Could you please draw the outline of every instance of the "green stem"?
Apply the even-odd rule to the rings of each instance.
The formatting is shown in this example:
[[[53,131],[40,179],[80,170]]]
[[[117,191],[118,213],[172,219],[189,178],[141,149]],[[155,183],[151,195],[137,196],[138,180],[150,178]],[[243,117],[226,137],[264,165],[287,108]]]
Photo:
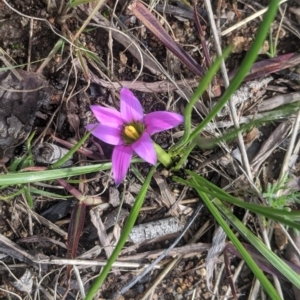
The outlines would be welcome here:
[[[192,111],[194,108],[195,103],[196,103],[206,90],[209,85],[212,81],[220,66],[222,61],[228,56],[231,50],[231,47],[229,47],[224,50],[222,56],[216,58],[216,59],[213,63],[210,68],[205,75],[201,80],[197,88],[191,98],[185,109],[184,116],[184,132],[183,136],[180,141],[179,141],[173,146],[171,150],[174,152],[179,150],[182,147],[186,145],[189,140],[189,137],[191,133],[191,119]]]
[[[158,144],[154,143],[154,145],[157,155],[159,163],[160,162],[167,168],[172,164],[172,160],[170,155],[161,148]]]
[[[219,224],[223,229],[238,251],[246,262],[248,266],[255,275],[260,281],[263,285],[270,298],[275,300],[276,299],[280,300],[280,297],[270,282],[264,274],[262,270],[258,267],[253,258],[247,251],[235,235],[226,222],[223,218],[218,210],[207,195],[207,194],[196,188],[197,193],[199,194],[203,201],[214,217],[214,218]],[[192,179],[196,184],[197,182]]]
[[[184,162],[185,162],[188,157],[190,153],[194,148],[197,145],[193,140],[184,151],[184,152],[181,158],[174,168],[174,171],[178,171],[182,166]]]
[[[188,106],[185,112],[185,132],[183,137],[175,146],[173,150],[178,150],[182,151],[181,147],[194,140],[209,123],[213,119],[226,103],[234,92],[238,89],[244,78],[250,70],[257,57],[259,51],[264,41],[270,27],[270,25],[275,17],[278,8],[279,0],[273,0],[270,4],[268,10],[265,14],[263,20],[260,25],[258,30],[254,41],[246,55],[242,63],[235,76],[232,80],[229,86],[224,93],[216,105],[212,108],[210,112],[199,125],[195,128],[193,132],[190,131],[191,116],[191,109],[190,104],[194,103],[196,92],[200,91],[201,82],[192,98],[193,99]],[[178,164],[175,166],[175,170],[179,170],[182,165],[184,161],[195,146],[195,143],[191,143],[193,144],[189,145]],[[223,59],[223,56],[218,59]],[[205,76],[203,79],[207,77]]]
[[[61,158],[55,163],[51,166],[50,165],[49,169],[54,169],[58,168],[71,158],[72,155],[76,153],[76,152],[84,143],[88,138],[90,136],[90,132],[88,132],[79,140],[77,144],[76,144]]]
[[[85,300],[93,300],[94,296],[95,295],[107,276],[113,264],[117,258],[124,245],[126,242],[130,232],[137,218],[142,205],[150,184],[153,175],[156,169],[156,166],[153,166],[148,174],[131,211],[126,222],[119,240],[114,250],[103,269],[99,276],[95,280],[92,285],[85,298]]]
[[[231,96],[238,88],[242,82],[244,78],[249,72],[257,57],[263,43],[264,42],[271,24],[274,19],[275,18],[279,2],[279,0],[273,0],[270,4],[268,10],[264,15],[263,20],[260,25],[257,31],[256,36],[251,46],[241,64],[235,76],[232,80],[229,86],[224,93],[216,105],[214,106],[209,114],[201,123],[190,135],[188,141],[193,140],[208,124],[217,114],[227,102]]]

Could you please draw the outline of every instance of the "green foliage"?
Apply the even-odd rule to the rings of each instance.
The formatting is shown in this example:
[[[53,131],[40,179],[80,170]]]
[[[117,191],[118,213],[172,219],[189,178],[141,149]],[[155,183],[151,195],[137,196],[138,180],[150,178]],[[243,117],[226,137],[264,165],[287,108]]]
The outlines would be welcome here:
[[[69,5],[70,9],[72,7],[80,6],[79,5],[87,3],[94,1],[95,0],[70,0]]]
[[[274,39],[273,33],[272,26],[270,26],[269,37],[269,45],[270,49],[268,53],[267,51],[267,55],[271,57],[272,58],[276,57],[277,53],[277,48],[279,36],[282,27],[282,23],[284,18],[284,14],[283,14],[279,25]]]
[[[269,183],[267,185],[267,190],[264,194],[263,192],[263,197],[267,199],[269,205],[274,208],[279,209],[288,209],[287,206],[300,201],[300,193],[296,191],[292,190],[288,193],[284,192],[290,189],[287,184],[290,180],[287,173],[278,181],[275,181],[273,184]]]
[[[185,111],[185,130],[183,138],[170,150],[173,155],[183,155],[175,167],[175,170],[179,170],[197,143],[195,142],[199,134],[218,113],[226,103],[239,86],[255,61],[258,53],[264,41],[271,23],[275,17],[277,9],[280,0],[274,0],[271,3],[258,30],[256,37],[241,66],[236,75],[231,82],[229,87],[221,97],[218,103],[199,125],[193,131],[191,128],[191,116],[194,103],[197,101],[211,81],[219,65],[222,58],[218,58],[211,68],[200,83],[197,89]],[[206,187],[205,190],[201,190],[197,180],[193,178],[192,174],[193,185],[188,182],[183,182],[195,188],[219,223],[233,242],[247,263],[249,267],[260,281],[262,285],[272,299],[280,299],[280,297],[272,285],[267,278],[256,264],[253,259],[240,243],[226,223],[226,216],[222,215],[220,209],[215,207],[209,197],[215,198],[216,194],[237,204],[242,205],[243,201],[230,196],[219,191],[217,187],[213,185],[211,189]],[[117,258],[129,234],[138,214],[150,182],[152,176],[155,169],[152,168],[140,192],[116,247],[107,264],[99,276],[94,282],[85,299],[92,300],[98,289],[104,281],[113,263]],[[292,218],[294,215],[282,217],[278,215],[278,211],[270,213],[264,207],[263,211],[267,217],[272,216],[277,219],[291,224],[295,223]],[[299,276],[288,269],[287,273],[292,276],[289,277],[293,283],[299,281]],[[269,259],[278,262],[278,260],[270,252],[266,252]],[[257,205],[254,209],[256,213],[261,212],[261,207]],[[254,241],[259,248],[261,246],[255,238]],[[225,57],[228,54],[226,49]],[[279,266],[281,261],[279,258]]]
[[[270,207],[248,203],[229,194],[195,173],[186,171],[190,180],[186,180],[173,176],[173,180],[192,187],[203,200],[216,220],[223,228],[227,235],[269,295],[271,299],[280,299],[273,286],[238,239],[228,223],[250,243],[278,270],[296,286],[300,289],[300,278],[296,273],[269,249],[241,222],[231,212],[224,203],[225,202],[247,209],[266,218],[271,219],[286,225],[300,230],[299,220],[300,215],[299,211],[288,211],[284,209],[293,201],[300,201],[299,193],[293,192],[287,195],[283,194],[278,196],[280,191],[287,189],[288,179],[286,175],[281,181],[268,185],[267,191],[263,195],[267,200]],[[242,63],[236,75],[218,102],[200,124],[193,128],[191,122],[191,117],[195,104],[206,90],[218,70],[221,63],[229,54],[230,48],[226,49],[221,57],[217,58],[200,82],[185,111],[184,135],[172,149],[169,153],[173,156],[182,156],[173,170],[179,170],[187,159],[190,153],[199,142],[199,135],[229,100],[231,96],[237,89],[251,68],[264,41],[277,10],[279,0],[272,0],[260,26],[253,44]],[[61,178],[68,178],[94,172],[98,172],[111,169],[111,162],[84,166],[68,168],[60,168],[83,144],[90,137],[88,133],[61,159],[45,171],[33,172],[22,172],[22,169],[34,165],[31,150],[31,142],[34,135],[32,133],[26,144],[26,153],[21,157],[14,160],[10,165],[8,174],[0,175],[0,189],[10,186],[17,187],[17,191],[0,199],[7,200],[21,194],[25,195],[30,207],[34,205],[32,194],[64,199],[69,196],[62,196],[33,187],[31,183],[49,181]],[[92,300],[97,291],[102,284],[125,244],[128,236],[137,218],[147,192],[150,187],[150,183],[157,166],[150,170],[145,180],[140,178],[143,184],[128,218],[118,242],[111,256],[88,292],[85,299]],[[89,74],[85,60],[105,68],[98,56],[81,46],[79,41],[75,38],[76,54],[86,75]],[[257,120],[241,128],[232,130],[214,143],[233,138],[241,130],[245,130],[249,127],[278,117],[277,111],[263,119]],[[65,43],[62,38],[57,43],[47,59],[51,59],[58,50],[63,51]],[[90,2],[92,0],[70,0],[68,6],[69,8]],[[280,109],[281,116],[290,113],[292,109],[299,109],[298,104],[293,104],[291,109]],[[131,163],[142,162],[138,159],[133,159]],[[133,167],[134,173],[139,176],[138,170]],[[171,162],[167,159],[164,164],[168,166]],[[271,54],[275,55],[276,46]],[[80,234],[74,229],[79,238]]]
[[[28,138],[26,142],[26,151],[21,157],[17,157],[12,160],[11,165],[7,169],[11,172],[15,172],[19,169],[29,167],[34,165],[34,163],[31,148],[31,143],[33,138],[36,132],[32,132]],[[17,186],[19,190],[6,196],[5,198],[0,198],[0,199],[5,200],[9,200],[23,193],[25,196],[25,200],[26,198],[29,207],[32,208],[33,206],[33,201],[32,197],[30,193],[30,185],[23,185],[19,184]]]
[[[35,132],[32,132],[28,138],[26,142],[26,151],[23,155],[19,157],[15,157],[12,161],[8,169],[10,172],[15,172],[19,169],[22,169],[34,165],[31,147],[31,142],[35,135]]]
[[[242,62],[236,74],[223,94],[217,103],[211,110],[201,123],[192,131],[188,138],[187,143],[190,142],[190,143],[183,153],[182,157],[175,167],[176,172],[180,169],[192,150],[193,150],[197,143],[196,141],[199,135],[203,130],[213,119],[217,114],[225,105],[233,94],[239,87],[246,75],[247,75],[256,59],[259,52],[267,34],[270,26],[276,15],[277,9],[279,2],[278,0],[271,1],[271,3],[267,12],[265,13],[264,18],[258,29],[256,36],[250,48]],[[208,72],[208,74],[211,70],[211,67]]]
[[[11,45],[11,48],[14,50],[24,50],[25,48],[24,44],[20,43],[15,43]]]
[[[20,157],[15,158],[12,162],[8,169],[11,173],[10,174],[2,175],[7,179],[6,183],[2,180],[0,185],[8,186],[13,184],[19,188],[17,193],[13,193],[4,197],[0,197],[0,199],[5,200],[13,199],[17,195],[24,193],[25,197],[27,200],[29,207],[33,208],[33,198],[31,194],[32,193],[38,194],[57,199],[65,199],[66,197],[52,193],[41,190],[36,188],[32,188],[30,184],[37,181],[42,181],[43,174],[50,180],[66,177],[72,176],[71,173],[67,172],[62,177],[58,176],[59,172],[50,169],[57,169],[62,165],[79,149],[89,136],[89,132],[69,151],[59,160],[56,163],[49,167],[49,171],[36,172],[20,173],[13,173],[23,169],[34,165],[31,142],[36,132],[33,132],[29,137],[26,142],[26,152]],[[35,179],[32,181],[28,178],[34,174]],[[51,173],[55,176],[51,178]],[[81,171],[78,175],[82,174]],[[64,168],[64,173],[66,170]]]
[[[214,203],[210,199],[207,194],[203,192],[195,186],[196,190],[214,217],[225,232],[234,245],[241,255],[246,262],[251,271],[252,271],[257,279],[258,279],[269,295],[271,299],[276,299],[280,300],[281,299],[277,292],[263,272],[257,265],[254,260],[241,243],[234,233],[230,228],[225,220],[221,215]],[[197,181],[192,178],[192,182],[197,183]]]
[[[240,253],[249,267],[254,273],[272,299],[280,299],[274,293],[274,289],[262,273],[257,268],[257,266],[253,259],[247,255],[237,239],[232,234],[225,221],[230,222],[233,227],[252,245],[278,270],[296,286],[300,288],[300,276],[261,242],[238,218],[236,218],[223,202],[225,201],[266,217],[287,225],[293,228],[300,229],[299,219],[300,211],[289,212],[285,210],[272,208],[248,203],[234,197],[195,173],[187,170],[186,172],[189,174],[191,179],[185,180],[178,177],[172,178],[176,181],[194,188],[201,197],[217,221],[222,227],[236,248]]]
[[[266,53],[268,56],[272,58],[276,57],[277,53],[277,39],[273,40],[272,31],[270,31],[269,36],[269,45],[270,49],[269,52]]]
[[[296,229],[300,230],[300,225],[298,222],[300,215],[300,211],[295,211],[291,212],[286,210],[272,208],[267,206],[249,203],[237,198],[232,196],[207,180],[193,172],[186,170],[186,171],[191,177],[195,178],[201,187],[197,188],[213,197],[214,197],[250,211],[289,226]],[[185,184],[190,185],[187,181],[175,176],[174,180]]]
[[[85,300],[92,300],[97,291],[101,285],[104,281],[110,270],[113,264],[116,260],[123,247],[125,244],[133,226],[137,218],[145,197],[147,193],[152,177],[156,169],[156,166],[153,166],[147,176],[134,204],[134,205],[129,215],[126,223],[124,227],[119,240],[113,252],[108,260],[106,265],[100,274],[93,283],[93,284],[86,296]]]

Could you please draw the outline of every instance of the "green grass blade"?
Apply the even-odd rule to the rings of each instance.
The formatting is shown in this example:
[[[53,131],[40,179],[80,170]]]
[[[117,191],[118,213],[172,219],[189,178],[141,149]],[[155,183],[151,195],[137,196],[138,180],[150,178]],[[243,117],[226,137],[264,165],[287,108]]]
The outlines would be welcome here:
[[[6,174],[0,174],[0,187],[3,186],[15,185],[35,182],[44,181],[54,180],[60,178],[65,178],[73,176],[77,176],[82,174],[86,174],[90,173],[103,171],[111,169],[112,165],[111,162],[105,163],[84,166],[74,167],[68,168],[64,168],[53,170],[40,171],[30,172],[10,173]],[[135,158],[136,159],[132,159],[131,163],[144,162],[143,160]]]
[[[4,196],[0,195],[0,200],[9,201],[7,200],[15,199],[15,197],[23,193],[24,191],[24,187],[21,188],[21,189],[17,191],[6,196]]]
[[[33,200],[30,193],[30,187],[24,186],[24,193],[29,207],[32,208],[33,208],[34,202],[33,204]]]
[[[214,202],[220,213],[234,226],[237,231],[267,259],[279,272],[283,275],[294,285],[300,290],[300,275],[292,269],[273,252],[267,248],[265,244],[258,238],[246,227],[244,225],[239,219],[235,217],[229,209],[219,200],[215,199]]]
[[[256,59],[260,49],[267,35],[272,22],[274,20],[278,8],[279,0],[273,0],[269,6],[268,10],[264,15],[263,20],[260,25],[256,34],[256,36],[250,48],[242,62],[240,67],[237,72],[235,76],[232,80],[229,86],[221,97],[220,99],[210,112],[198,126],[194,130],[190,135],[187,142],[191,142],[189,146],[184,152],[180,160],[175,167],[175,170],[179,170],[184,162],[185,162],[190,153],[197,144],[192,142],[201,132],[211,121],[223,107],[230,98],[232,94],[236,91],[251,68]]]
[[[35,194],[43,196],[54,199],[61,199],[63,200],[73,198],[75,197],[71,195],[62,195],[50,192],[49,192],[32,187],[30,188],[30,192]]]
[[[239,219],[233,215],[231,211],[218,199],[214,197],[213,203],[218,209],[225,219],[229,221],[234,228],[251,244],[282,274],[293,284],[298,288],[300,288],[300,275],[298,274],[292,269],[283,261],[269,249],[267,248],[265,244],[252,233]],[[197,180],[189,181],[180,178],[180,180],[175,179],[177,181],[192,187],[192,188],[196,189],[201,192],[201,185]]]
[[[12,69],[20,69],[28,65],[28,63],[24,63],[26,64],[21,64],[12,66],[4,67],[0,67],[0,72],[3,72],[8,71]],[[38,59],[40,60],[32,61],[30,62],[31,66],[33,64],[42,62],[45,59]]]
[[[88,138],[90,136],[90,132],[88,132],[70,149],[64,156],[51,166],[50,165],[49,169],[54,169],[58,168],[68,161],[84,143]]]
[[[281,299],[273,286],[267,278],[262,271],[257,265],[251,256],[244,247],[235,235],[221,215],[217,209],[206,194],[196,188],[197,193],[198,193],[216,220],[223,229],[228,237],[246,262],[248,266],[255,276],[260,282],[263,287],[270,297],[270,298],[274,300],[276,299],[280,300]]]
[[[291,215],[290,212],[282,209],[277,209],[264,206],[244,202],[236,198],[229,195],[221,195],[213,191],[201,187],[200,189],[213,197],[215,197],[223,201],[225,201],[233,204],[242,208],[247,209],[257,214],[259,214],[265,217],[286,225],[295,229],[300,230],[300,225],[299,223],[292,220],[293,219],[299,220],[300,212],[298,211],[296,217],[295,215]]]
[[[111,169],[111,163],[106,163],[102,164],[97,164],[88,166],[84,166],[68,168],[53,170],[30,172],[14,173],[10,174],[0,175],[0,186],[5,185],[15,185],[43,181],[54,180],[60,178],[64,178],[73,176],[77,176],[83,174],[102,171],[106,170]]]
[[[261,47],[264,42],[267,35],[270,27],[276,15],[278,7],[279,0],[272,0],[267,11],[264,15],[263,20],[260,25],[256,34],[256,36],[251,46],[242,62],[240,67],[237,72],[235,76],[230,83],[229,87],[225,91],[218,102],[207,116],[201,123],[192,133],[189,138],[189,141],[193,140],[208,124],[217,114],[222,108],[226,103],[234,92],[238,89],[243,80],[250,70],[256,59]]]
[[[183,136],[179,142],[172,148],[172,151],[175,151],[184,146],[189,140],[189,139],[191,132],[191,117],[193,109],[195,104],[203,94],[211,83],[216,73],[219,69],[223,59],[224,59],[230,54],[231,48],[232,47],[228,47],[223,53],[222,56],[216,58],[216,59],[211,66],[204,76],[201,80],[197,88],[191,98],[185,109],[184,116],[184,132]]]
[[[119,254],[127,240],[129,234],[137,218],[145,197],[153,175],[156,169],[156,166],[153,166],[148,174],[144,183],[139,193],[132,209],[129,215],[119,240],[111,256],[108,260],[100,275],[93,283],[84,300],[93,300],[94,295],[95,295],[107,276],[113,264],[117,258]]]
[[[24,156],[20,157],[16,157],[12,160],[11,161],[10,166],[9,164],[8,171],[10,172],[14,172],[16,171],[18,167],[24,159]]]
[[[281,106],[279,109],[271,111],[265,115],[256,119],[251,120],[251,122],[243,124],[238,128],[234,128],[223,134],[219,137],[209,140],[204,140],[198,136],[194,139],[195,144],[202,149],[210,149],[214,146],[221,142],[227,141],[225,142],[231,141],[236,138],[239,132],[245,132],[252,129],[252,128],[257,127],[263,124],[269,123],[273,121],[287,117],[292,114],[298,112],[300,106],[300,102],[296,102]]]
[[[215,185],[208,181],[204,178],[191,171],[187,170],[186,172],[190,175],[197,181],[199,185],[199,189],[206,193],[210,194],[212,196],[235,205],[259,214],[296,229],[300,230],[300,223],[292,221],[294,220],[298,220],[300,216],[300,211],[294,211],[292,212],[287,210],[269,207],[261,205],[253,204],[245,202],[237,198],[232,196],[226,192]]]
[[[93,1],[95,0],[71,0],[69,3],[69,7],[72,8],[78,6],[82,4],[88,3]]]

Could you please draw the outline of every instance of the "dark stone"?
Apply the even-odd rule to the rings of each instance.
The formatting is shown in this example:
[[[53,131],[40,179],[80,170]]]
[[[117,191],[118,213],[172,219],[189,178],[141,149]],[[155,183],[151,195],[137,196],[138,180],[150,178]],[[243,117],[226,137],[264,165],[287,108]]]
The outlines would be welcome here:
[[[30,133],[35,119],[35,114],[40,108],[42,104],[46,104],[49,100],[51,95],[51,90],[46,80],[40,75],[35,73],[18,70],[13,72],[11,71],[0,72],[0,159],[3,165],[12,155],[13,151],[16,146],[24,142]],[[15,76],[17,72],[20,76]]]

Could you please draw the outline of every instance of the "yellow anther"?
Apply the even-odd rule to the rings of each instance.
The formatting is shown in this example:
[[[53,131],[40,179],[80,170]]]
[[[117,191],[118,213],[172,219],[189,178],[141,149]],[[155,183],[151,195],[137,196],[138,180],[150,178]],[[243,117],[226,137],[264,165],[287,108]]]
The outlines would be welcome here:
[[[135,127],[131,125],[127,125],[126,127],[125,125],[124,132],[125,136],[133,140],[137,140],[140,136]]]

